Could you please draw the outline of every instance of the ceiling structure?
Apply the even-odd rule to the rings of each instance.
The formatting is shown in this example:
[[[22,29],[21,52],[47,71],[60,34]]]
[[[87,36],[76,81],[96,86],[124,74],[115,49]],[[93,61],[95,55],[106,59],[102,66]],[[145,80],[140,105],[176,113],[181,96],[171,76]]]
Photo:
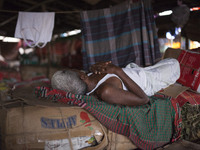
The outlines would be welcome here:
[[[76,29],[80,29],[80,11],[88,10],[92,10],[106,8],[122,3],[125,0],[41,0],[0,0],[0,36],[8,36],[13,37],[14,35],[18,14],[19,11],[34,12],[56,12],[54,29],[53,34],[58,34]],[[188,38],[193,40],[200,41],[200,10],[196,11],[190,12],[190,17],[187,23],[183,29],[183,35],[188,37]],[[158,17],[155,19],[158,30],[159,37],[164,37],[166,32],[172,29],[176,26],[171,19],[171,15],[167,15],[169,16]],[[171,10],[177,6],[177,0],[151,0],[152,5],[153,9],[155,15],[160,12],[166,11],[167,10]],[[182,0],[184,4],[185,4],[190,8],[196,7],[200,7],[200,0]]]

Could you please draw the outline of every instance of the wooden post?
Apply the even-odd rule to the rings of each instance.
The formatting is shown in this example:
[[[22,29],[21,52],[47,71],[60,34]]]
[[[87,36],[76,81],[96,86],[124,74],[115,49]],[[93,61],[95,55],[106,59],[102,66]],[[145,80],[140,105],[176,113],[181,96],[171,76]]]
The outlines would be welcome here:
[[[187,36],[186,35],[186,40],[185,44],[187,44],[185,46],[188,51],[189,47],[189,40]]]
[[[51,51],[51,45],[49,42],[47,45],[47,62],[48,60],[47,67],[47,76],[46,74],[47,78],[50,78],[50,73],[51,63],[51,59],[50,55]]]

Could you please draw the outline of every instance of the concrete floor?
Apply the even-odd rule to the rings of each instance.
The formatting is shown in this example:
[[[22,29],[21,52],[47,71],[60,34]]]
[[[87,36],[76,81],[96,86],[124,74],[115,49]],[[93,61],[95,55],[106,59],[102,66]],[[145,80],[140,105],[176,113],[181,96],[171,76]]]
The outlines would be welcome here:
[[[175,142],[172,144],[166,145],[165,147],[157,149],[158,150],[200,150],[200,144],[193,143],[188,141],[182,140]]]

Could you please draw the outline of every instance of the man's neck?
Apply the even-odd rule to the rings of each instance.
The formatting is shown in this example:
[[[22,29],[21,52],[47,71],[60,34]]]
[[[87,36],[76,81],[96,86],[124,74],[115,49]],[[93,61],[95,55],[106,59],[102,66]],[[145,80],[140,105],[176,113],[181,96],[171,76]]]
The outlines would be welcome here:
[[[97,84],[106,74],[93,74],[88,77],[88,81],[89,81],[87,85],[88,85],[88,90],[87,88],[88,92],[89,92],[95,88]]]

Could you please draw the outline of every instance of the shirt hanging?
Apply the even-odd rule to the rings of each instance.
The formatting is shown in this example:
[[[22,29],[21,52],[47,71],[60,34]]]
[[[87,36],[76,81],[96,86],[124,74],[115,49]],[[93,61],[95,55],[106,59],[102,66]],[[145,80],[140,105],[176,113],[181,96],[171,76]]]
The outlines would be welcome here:
[[[43,13],[35,12],[19,12],[18,17],[17,23],[15,31],[15,37],[17,38],[21,38],[25,41],[28,46],[33,47],[37,46],[41,48],[45,46],[47,43],[51,41],[54,24],[55,13],[53,12],[41,12]]]

